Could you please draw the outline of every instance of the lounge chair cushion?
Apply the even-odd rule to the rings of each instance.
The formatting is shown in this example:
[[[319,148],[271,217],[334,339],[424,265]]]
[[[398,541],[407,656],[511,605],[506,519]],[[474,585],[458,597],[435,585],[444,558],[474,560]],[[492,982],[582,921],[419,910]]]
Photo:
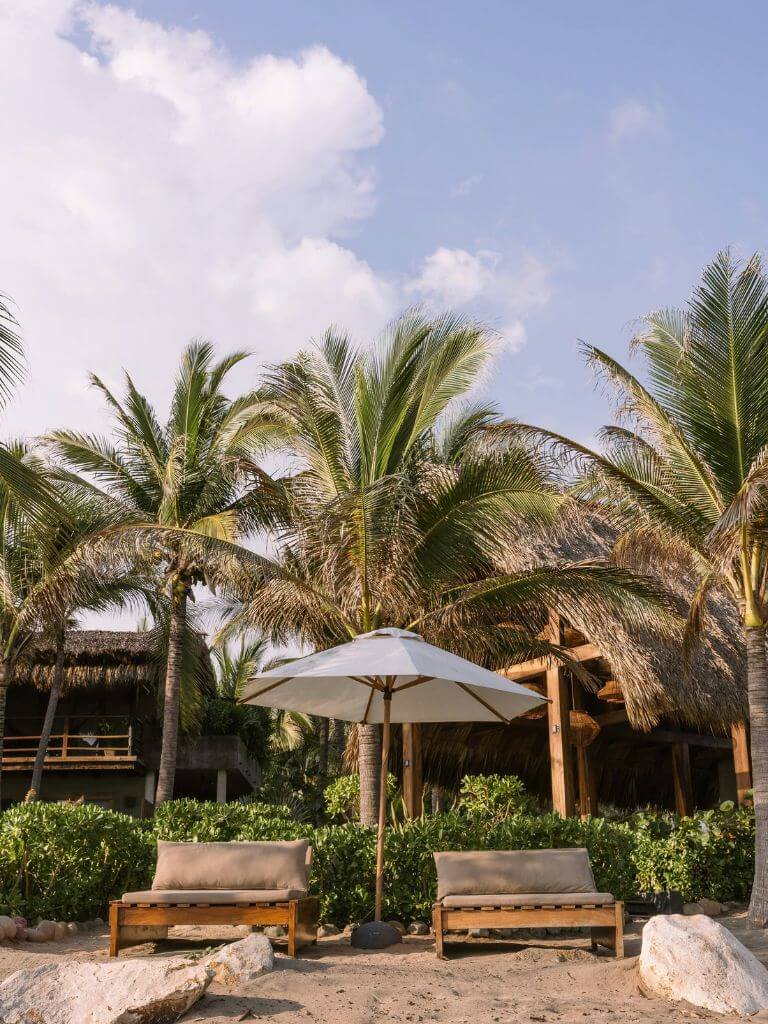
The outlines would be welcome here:
[[[178,904],[183,903],[223,904],[238,903],[261,903],[281,902],[306,896],[306,890],[284,888],[282,889],[239,890],[231,889],[196,890],[170,890],[156,889],[125,893],[122,897],[122,902],[131,904],[156,903]]]
[[[534,893],[508,894],[452,895],[443,898],[442,905],[446,908],[489,907],[519,907],[559,905],[575,906],[612,904],[614,899],[611,893],[592,893],[556,893],[546,894]]]
[[[307,890],[309,843],[305,840],[277,842],[226,842],[196,843],[159,841],[156,873],[152,885],[152,890],[212,890],[216,889],[237,890]]]
[[[496,893],[510,894],[573,893],[594,893],[596,888],[587,851],[583,848],[564,848],[560,849],[501,851],[443,852],[434,853],[438,878],[438,900],[450,896]]]

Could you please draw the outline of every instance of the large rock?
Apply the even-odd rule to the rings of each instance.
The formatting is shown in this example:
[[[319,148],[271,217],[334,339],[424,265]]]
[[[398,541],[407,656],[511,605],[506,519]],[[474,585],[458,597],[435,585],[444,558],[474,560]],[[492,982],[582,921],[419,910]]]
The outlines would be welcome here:
[[[274,953],[269,939],[264,934],[252,933],[242,940],[223,946],[208,957],[206,961],[207,966],[215,973],[216,980],[227,987],[234,987],[253,980],[263,974],[273,970],[274,966]]]
[[[29,1024],[34,1021],[43,1024],[171,1024],[201,997],[214,975],[203,963],[191,967],[189,960],[173,958],[160,961],[130,960],[108,964],[54,962],[15,972],[0,984],[0,1020],[5,1024]]]
[[[639,969],[640,979],[644,988],[661,997],[675,1001],[686,1000],[693,1005],[721,1013],[753,1014],[768,1007],[768,971],[749,950],[724,927],[707,916],[660,915],[651,918],[643,930]]]

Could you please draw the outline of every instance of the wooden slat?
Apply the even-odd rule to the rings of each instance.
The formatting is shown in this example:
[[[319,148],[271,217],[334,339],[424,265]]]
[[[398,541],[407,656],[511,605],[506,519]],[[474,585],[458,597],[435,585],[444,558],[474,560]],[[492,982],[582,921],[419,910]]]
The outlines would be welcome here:
[[[615,923],[615,905],[607,905],[599,908],[581,908],[567,909],[560,907],[546,909],[540,908],[495,908],[491,910],[447,909],[442,910],[444,930],[462,930],[472,928],[537,927],[564,927],[609,926]]]

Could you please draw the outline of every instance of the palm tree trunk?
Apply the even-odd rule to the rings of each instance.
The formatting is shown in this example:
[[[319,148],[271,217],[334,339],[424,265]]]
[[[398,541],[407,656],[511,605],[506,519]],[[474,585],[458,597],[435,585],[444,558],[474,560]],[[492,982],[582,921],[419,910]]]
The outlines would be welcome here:
[[[0,810],[2,807],[2,763],[6,705],[7,689],[11,679],[10,660],[7,656],[0,660]]]
[[[187,590],[185,581],[176,576],[170,583],[171,599],[171,606],[169,636],[164,698],[162,740],[155,807],[173,798],[177,755],[180,697],[180,681],[184,635],[186,627],[187,603]]]
[[[381,731],[379,725],[358,725],[358,757],[360,784],[360,823],[365,826],[376,827],[378,820],[381,747]]]
[[[62,689],[64,674],[64,633],[62,629],[57,633],[56,642],[56,656],[53,677],[44,721],[40,737],[33,770],[29,793],[27,797],[28,802],[40,799],[45,758],[47,753],[58,704]]]
[[[766,627],[746,628],[747,666],[755,823],[755,872],[748,916],[750,926],[764,928],[768,923],[768,657],[766,653]]]

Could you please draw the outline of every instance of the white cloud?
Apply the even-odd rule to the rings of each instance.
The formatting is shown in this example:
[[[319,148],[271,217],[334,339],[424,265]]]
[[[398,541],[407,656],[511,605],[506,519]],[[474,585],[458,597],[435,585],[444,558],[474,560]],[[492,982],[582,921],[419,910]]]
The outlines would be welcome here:
[[[116,7],[51,0],[7,0],[0,8],[0,70],[6,127],[0,171],[3,244],[0,248],[0,289],[15,298],[31,363],[31,382],[5,417],[14,430],[36,431],[66,422],[91,428],[104,422],[97,402],[86,397],[85,374],[89,368],[115,379],[122,366],[129,367],[159,400],[183,344],[192,336],[211,334],[223,349],[245,346],[267,359],[279,359],[335,320],[362,334],[375,331],[398,309],[397,290],[337,240],[373,210],[373,178],[365,153],[383,137],[382,112],[356,70],[319,45],[290,58],[262,55],[240,66],[202,32],[163,28]],[[242,378],[253,379],[256,360]]]
[[[499,332],[505,347],[515,352],[526,343],[526,331],[523,319],[532,312],[545,306],[551,295],[551,269],[534,256],[526,256],[517,267],[511,269],[498,253],[485,250],[472,253],[462,249],[441,247],[424,260],[418,277],[407,287],[409,292],[422,298],[431,305],[457,308],[468,307],[475,313],[479,310],[492,311],[500,322]]]
[[[36,433],[63,424],[90,430],[107,426],[102,404],[85,383],[89,369],[118,385],[121,368],[129,368],[154,401],[163,402],[181,347],[193,336],[213,337],[221,350],[248,347],[256,357],[236,372],[235,387],[252,383],[260,363],[286,357],[335,322],[360,337],[372,336],[413,296],[466,307],[502,325],[511,348],[523,344],[525,316],[549,296],[548,269],[531,257],[511,272],[498,254],[439,248],[425,261],[417,281],[395,283],[360,258],[346,239],[375,208],[375,180],[370,153],[383,137],[383,112],[358,71],[321,45],[286,58],[263,54],[238,63],[205,32],[160,26],[123,8],[78,0],[4,0],[0,5],[0,78],[5,126],[0,174],[3,243],[0,247],[0,289],[15,299],[30,363],[30,382],[4,416],[3,431]]]
[[[665,115],[663,109],[657,105],[652,107],[636,99],[628,99],[615,107],[609,112],[608,127],[608,138],[611,143],[618,143],[648,135],[656,134],[664,128],[665,122]]]

